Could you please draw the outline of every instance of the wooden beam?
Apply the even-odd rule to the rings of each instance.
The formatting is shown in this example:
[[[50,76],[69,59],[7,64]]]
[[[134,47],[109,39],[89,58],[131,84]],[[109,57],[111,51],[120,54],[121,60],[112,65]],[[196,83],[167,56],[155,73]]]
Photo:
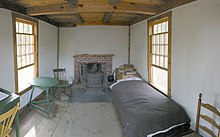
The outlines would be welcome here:
[[[113,26],[128,26],[129,24],[125,22],[111,22],[103,24],[102,22],[86,22],[82,24],[75,23],[69,22],[64,22],[59,24],[61,25],[58,27],[69,27],[84,26],[106,26],[106,25],[110,26],[108,25]]]
[[[26,8],[22,6],[15,4],[7,0],[0,0],[0,8],[3,8],[13,11],[24,14],[28,13],[26,11]]]
[[[50,19],[43,15],[39,16],[35,16],[34,18],[36,18],[40,20],[44,21],[50,24],[58,27],[59,25],[60,24],[54,21],[55,20]]]
[[[69,5],[75,8],[76,8],[77,4],[77,0],[68,0]]]
[[[113,6],[116,6],[117,4],[118,3],[122,0],[109,0],[109,4]]]
[[[129,24],[132,25],[144,20],[145,20],[150,17],[152,16],[143,15],[139,15],[137,16],[130,21]]]
[[[109,23],[109,21],[113,13],[111,12],[105,12],[102,20],[102,23]]]
[[[171,9],[182,5],[196,1],[198,0],[171,0],[167,2],[160,6],[160,13],[162,13],[163,12]]]
[[[84,21],[80,14],[78,13],[76,13],[75,16],[77,20],[81,25],[82,23],[83,25]]]
[[[96,2],[81,2],[76,8],[72,8],[69,4],[53,5],[46,6],[34,7],[27,8],[27,13],[32,16],[41,15],[63,14],[75,13],[82,12],[113,12],[130,13],[145,14],[150,15],[154,15],[158,13],[159,11],[159,7],[157,6],[150,5],[136,4],[124,3],[120,3],[116,6],[112,6],[107,3],[109,2],[98,2],[94,1]]]
[[[0,8],[4,8],[9,10],[12,11],[26,15],[27,15],[26,8],[20,5],[15,4],[7,0],[0,0]],[[59,24],[56,22],[44,16],[35,16],[37,17],[33,17],[41,20],[42,20],[50,24],[58,27]]]

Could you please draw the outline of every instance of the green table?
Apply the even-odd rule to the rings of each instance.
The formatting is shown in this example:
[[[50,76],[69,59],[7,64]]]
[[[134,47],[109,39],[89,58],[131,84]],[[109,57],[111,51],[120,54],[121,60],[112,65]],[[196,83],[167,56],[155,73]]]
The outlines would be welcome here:
[[[2,92],[9,95],[9,96],[4,99],[0,101],[0,115],[8,111],[14,107],[19,102],[20,98],[19,96],[13,93],[8,91],[1,88],[0,87],[0,92]],[[19,115],[17,112],[14,122],[16,129],[16,137],[20,137],[20,133],[19,122]]]
[[[59,83],[60,82],[56,79],[47,77],[36,77],[32,79],[28,82],[32,85],[32,89],[30,98],[29,105],[42,111],[47,113],[48,117],[50,116],[52,106],[54,102],[54,98],[52,92],[50,97],[50,88],[57,86]],[[32,101],[32,99],[33,93],[35,88],[37,88],[41,89],[45,91],[45,98],[44,100],[36,101]],[[46,106],[46,108],[39,106],[41,104],[45,104]]]

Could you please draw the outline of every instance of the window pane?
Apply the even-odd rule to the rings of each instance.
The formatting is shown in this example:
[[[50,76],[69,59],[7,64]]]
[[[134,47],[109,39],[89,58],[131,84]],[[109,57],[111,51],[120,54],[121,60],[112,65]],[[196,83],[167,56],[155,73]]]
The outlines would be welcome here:
[[[28,28],[27,24],[24,24],[24,33],[28,33]]]
[[[167,85],[168,85],[167,81],[168,77],[168,72],[166,71],[153,66],[152,67],[152,82],[153,82],[152,84],[160,90],[166,94],[167,94],[167,89],[168,89]]]
[[[152,54],[155,54],[156,52],[156,48],[154,44],[152,47]]]
[[[19,33],[23,33],[23,23],[19,22]]]
[[[165,57],[165,65],[164,63],[166,69],[167,67],[168,69],[168,57]]]
[[[163,22],[162,25],[162,32],[166,32],[166,22]]]
[[[158,56],[159,54],[159,45],[156,45],[156,52],[155,52]]]
[[[154,34],[157,34],[158,30],[157,32],[158,26],[156,25],[154,25]]]
[[[152,64],[156,65],[154,64],[156,64],[155,61],[155,55],[153,55],[152,58]]]
[[[164,40],[165,38],[165,40],[164,44],[168,44],[168,33],[166,33],[165,36]]]
[[[19,24],[20,23],[16,22],[16,33],[20,32],[19,31]]]
[[[165,48],[165,56],[168,56],[168,45],[166,45]]]
[[[156,56],[156,61],[155,65],[158,65],[159,67],[159,56]]]
[[[162,56],[160,56],[160,66],[163,67],[164,67],[164,57]]]
[[[168,21],[166,21],[166,32],[168,32]]]
[[[161,33],[161,25],[162,27],[161,23],[159,24],[158,25],[158,33]]]
[[[28,82],[28,80],[34,77],[34,66],[32,66],[19,70],[18,71],[18,86],[19,92],[20,92],[29,87],[30,85]]]

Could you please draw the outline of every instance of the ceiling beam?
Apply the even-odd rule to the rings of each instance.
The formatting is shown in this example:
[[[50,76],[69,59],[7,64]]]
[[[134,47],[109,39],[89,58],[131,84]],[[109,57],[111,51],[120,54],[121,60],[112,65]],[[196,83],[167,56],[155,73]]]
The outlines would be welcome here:
[[[130,13],[145,14],[150,15],[154,15],[158,13],[159,11],[159,7],[157,6],[150,5],[136,4],[124,3],[120,3],[116,6],[113,6],[113,7],[107,2],[82,2],[76,8],[72,8],[69,4],[53,5],[46,6],[34,7],[27,8],[27,13],[32,16],[43,15],[61,14],[65,14],[83,12],[113,12]]]
[[[116,6],[117,4],[118,3],[122,0],[109,0],[109,4],[113,6]]]
[[[102,23],[109,23],[109,21],[111,17],[113,14],[113,12],[105,12],[102,20]]]
[[[130,25],[126,22],[113,22],[104,24],[101,22],[96,21],[94,22],[86,22],[82,24],[74,23],[70,22],[66,22],[60,23],[60,26],[58,27],[68,27],[83,26],[104,26],[108,25],[115,26],[126,26]]]
[[[198,0],[171,0],[167,2],[160,6],[160,13],[171,9],[182,5],[196,1]]]
[[[84,22],[84,21],[80,14],[78,13],[76,13],[75,16],[78,22],[78,23],[83,24]]]
[[[12,11],[26,15],[27,15],[26,8],[20,5],[16,4],[13,3],[7,0],[0,0],[0,8],[4,8],[9,10]],[[56,22],[44,16],[35,16],[37,17],[33,17],[38,19],[44,21],[50,24],[58,27],[59,24]]]
[[[26,8],[22,6],[15,4],[7,0],[0,0],[0,8],[2,8],[9,9],[9,10],[24,14],[28,13],[26,12]]]
[[[132,25],[144,20],[145,20],[151,16],[143,15],[139,15],[130,20],[129,25]]]
[[[74,7],[74,9],[77,5],[77,2],[79,1],[75,0],[67,0],[70,6]]]

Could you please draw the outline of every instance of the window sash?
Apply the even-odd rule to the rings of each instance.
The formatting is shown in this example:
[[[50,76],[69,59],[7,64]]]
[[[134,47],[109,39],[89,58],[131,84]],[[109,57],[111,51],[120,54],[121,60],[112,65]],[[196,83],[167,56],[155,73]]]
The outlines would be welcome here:
[[[38,75],[38,49],[37,36],[38,32],[37,31],[38,25],[38,21],[15,13],[12,14],[13,18],[13,22],[14,46],[14,57],[15,77],[15,92],[20,95],[21,95],[29,90],[30,90],[30,84],[28,87],[21,91],[19,91],[20,87],[23,82],[23,80],[19,82],[20,72],[25,72],[25,77],[32,74],[34,75],[30,77],[34,77]],[[17,28],[19,25],[20,22],[21,29]],[[26,70],[26,69],[30,70],[27,72],[21,70]],[[24,85],[28,85],[28,82],[27,84]],[[23,27],[25,26],[26,28]]]
[[[153,75],[157,74],[151,69],[156,68],[158,69],[156,70],[160,70],[165,73],[166,71],[167,73],[167,75],[164,80],[166,79],[167,86],[165,86],[167,89],[165,94],[169,96],[171,96],[171,83],[170,78],[171,80],[171,73],[170,75],[171,69],[171,22],[171,12],[170,12],[168,13],[152,19],[148,21],[148,68],[148,74],[149,83],[154,87],[163,92],[163,90],[157,85],[155,84],[153,79],[155,79],[155,77]],[[158,24],[163,24],[164,27],[167,27],[163,29],[162,26],[159,30],[154,30],[157,26],[158,28]],[[157,37],[157,41],[156,39]]]

